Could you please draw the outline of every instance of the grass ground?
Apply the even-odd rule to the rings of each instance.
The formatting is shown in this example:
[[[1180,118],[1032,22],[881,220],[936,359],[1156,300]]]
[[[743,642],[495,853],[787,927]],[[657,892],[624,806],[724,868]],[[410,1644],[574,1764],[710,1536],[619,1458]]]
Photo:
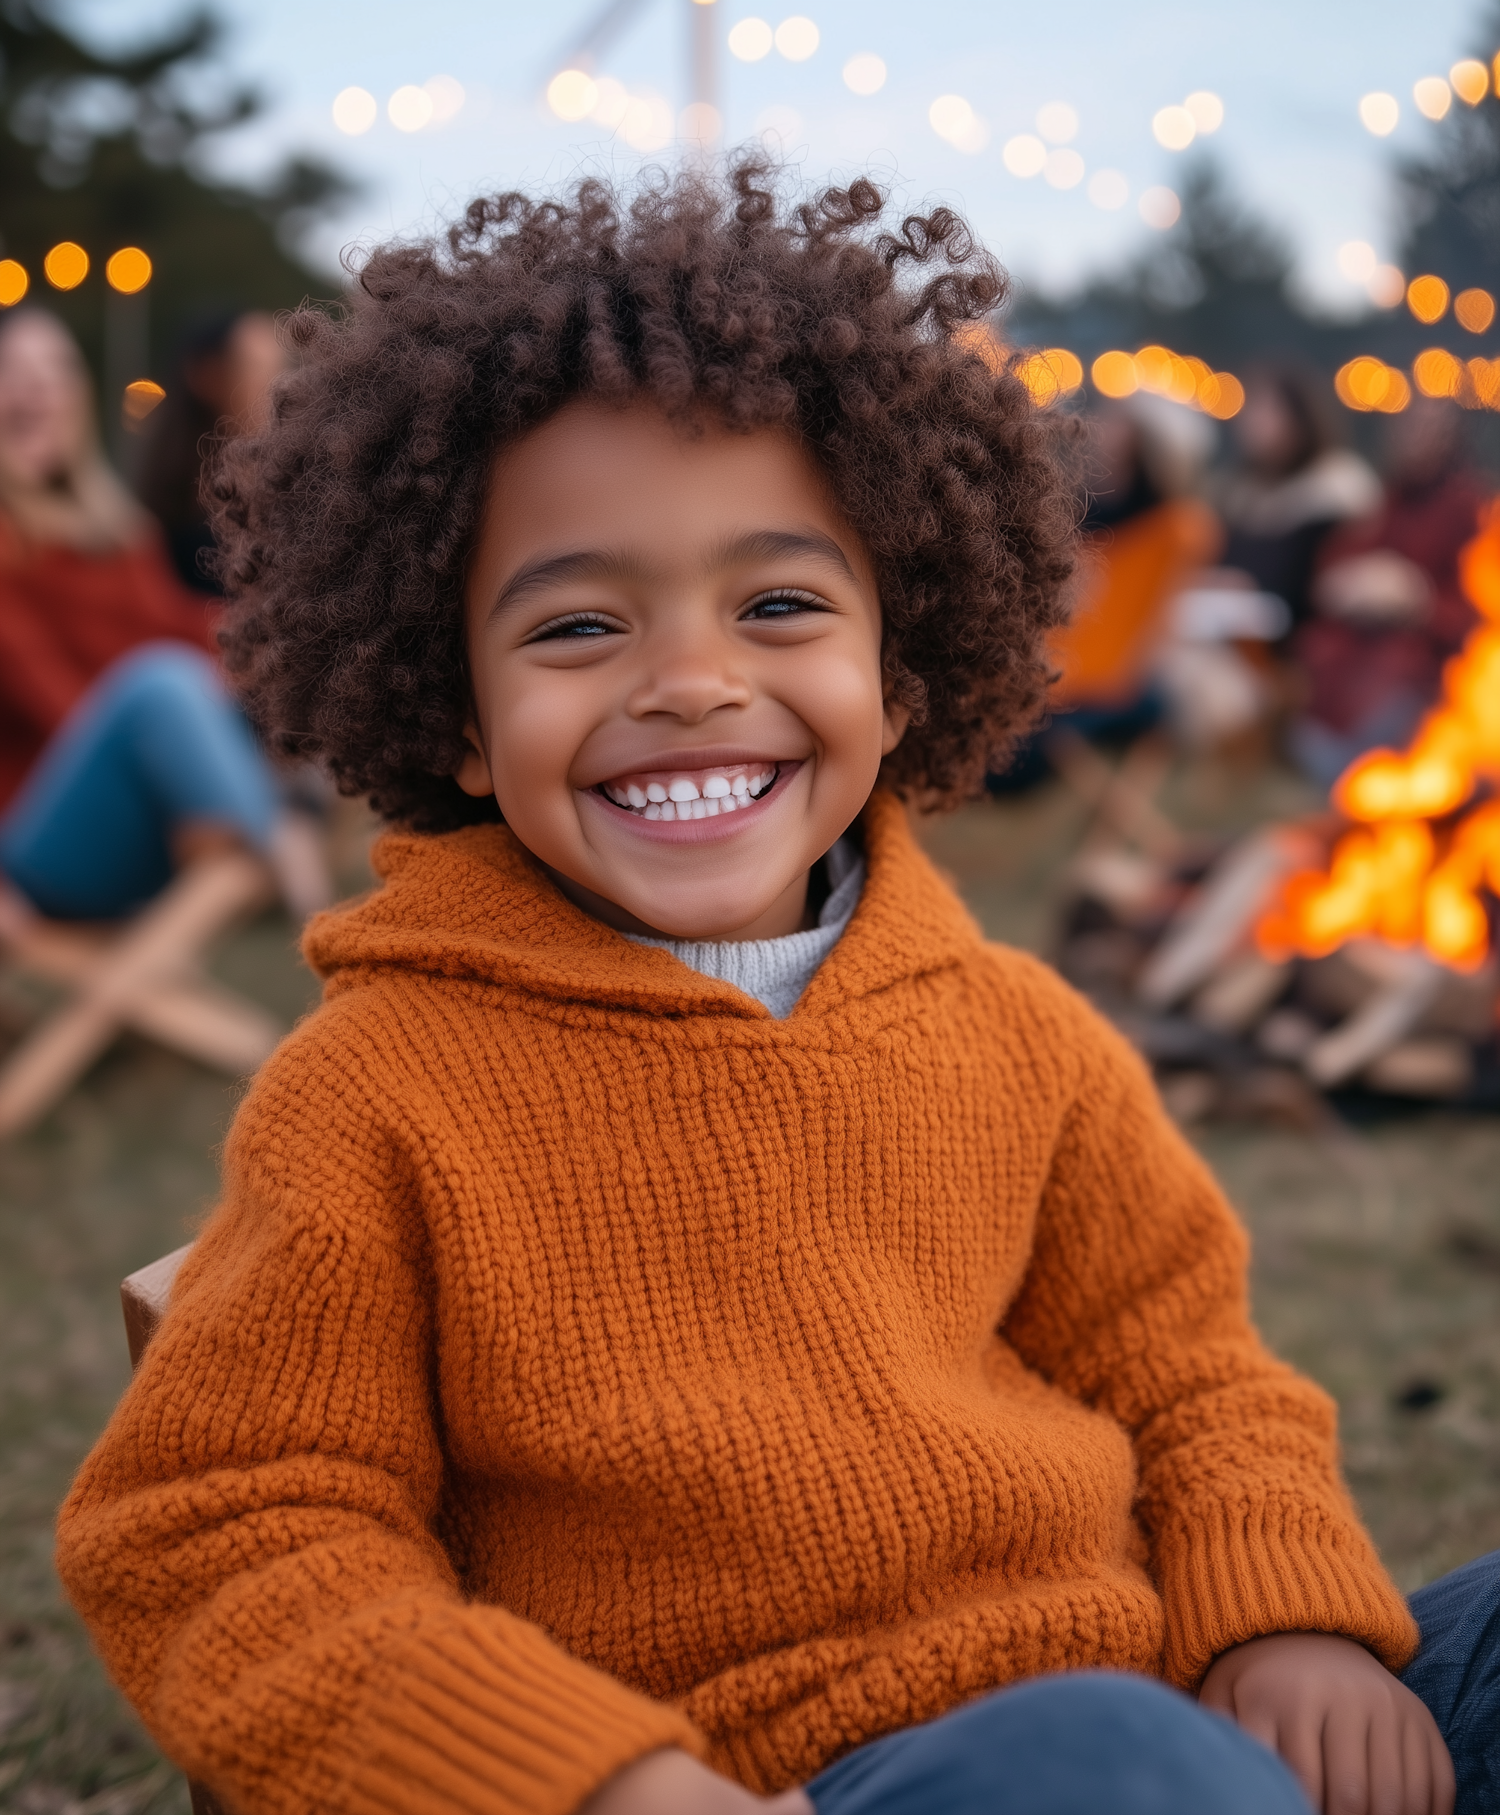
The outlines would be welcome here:
[[[50,1532],[56,1505],[128,1377],[117,1290],[122,1275],[184,1241],[214,1198],[216,1150],[233,1110],[236,1088],[148,1044],[125,1041],[39,1129],[0,1148],[0,1809],[26,1815],[184,1815],[186,1793],[103,1676],[51,1573]],[[1340,1401],[1348,1476],[1391,1569],[1408,1590],[1500,1540],[1500,1120],[1425,1114],[1321,1135],[1234,1125],[1193,1130],[1255,1236],[1255,1311],[1272,1344],[1326,1385]],[[930,830],[929,843],[993,935],[1044,950],[1062,861],[1082,826],[1078,809],[1056,788],[1004,805],[981,804]],[[270,917],[240,934],[221,954],[220,974],[291,1019],[313,995],[284,922]],[[1301,805],[1289,783],[1203,773],[1179,782],[1167,800],[1179,820],[1228,828]]]

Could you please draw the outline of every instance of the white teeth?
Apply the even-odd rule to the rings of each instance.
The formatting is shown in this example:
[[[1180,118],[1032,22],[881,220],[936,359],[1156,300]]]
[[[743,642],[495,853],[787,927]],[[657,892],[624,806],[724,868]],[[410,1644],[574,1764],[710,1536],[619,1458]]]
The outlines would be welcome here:
[[[690,776],[675,776],[666,784],[654,781],[645,785],[604,783],[600,790],[613,804],[655,821],[681,821],[711,817],[751,805],[761,799],[775,780],[778,771],[774,766],[750,775],[742,770],[730,777],[718,772],[705,776],[701,789]]]

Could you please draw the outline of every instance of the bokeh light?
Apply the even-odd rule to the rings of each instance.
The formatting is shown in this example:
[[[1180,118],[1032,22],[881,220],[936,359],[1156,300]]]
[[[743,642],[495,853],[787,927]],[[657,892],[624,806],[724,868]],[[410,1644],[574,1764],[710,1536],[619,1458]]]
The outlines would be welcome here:
[[[1037,132],[1042,139],[1053,145],[1066,145],[1076,137],[1079,127],[1079,117],[1075,108],[1065,102],[1046,103],[1037,113],[1035,123]]]
[[[334,99],[331,111],[335,126],[342,132],[350,136],[360,136],[372,127],[378,114],[378,105],[373,94],[360,86],[351,86],[342,90]]]
[[[677,123],[677,136],[685,142],[703,147],[711,146],[718,140],[722,126],[719,110],[710,103],[700,101],[688,104],[679,115]],[[712,3],[712,0],[700,0],[700,3]]]
[[[1454,313],[1461,326],[1471,333],[1480,334],[1488,330],[1494,320],[1496,309],[1495,300],[1489,292],[1478,288],[1469,288],[1460,293],[1454,301]]]
[[[988,142],[988,129],[965,98],[954,94],[945,94],[936,98],[928,110],[929,123],[938,135],[959,150],[971,154],[981,151]]]
[[[1111,350],[1099,355],[1092,364],[1090,375],[1094,387],[1103,396],[1113,399],[1122,399],[1134,393],[1140,384],[1135,362],[1129,354],[1120,350]]]
[[[1375,136],[1388,136],[1399,122],[1400,114],[1399,103],[1393,95],[1383,91],[1374,91],[1363,96],[1359,103],[1359,117],[1365,128]]]
[[[1007,169],[1013,175],[1024,178],[1031,178],[1041,173],[1046,163],[1047,148],[1039,138],[1030,134],[1012,136],[1003,147],[1002,159]]]
[[[648,91],[631,95],[617,130],[620,137],[636,151],[653,152],[661,149],[672,141],[675,123],[672,109],[663,97]]]
[[[144,289],[150,282],[153,268],[150,258],[141,248],[125,247],[115,252],[106,263],[105,273],[108,284],[120,294],[134,294]]]
[[[728,48],[738,60],[749,62],[759,61],[769,54],[774,44],[774,34],[768,22],[756,16],[750,16],[737,22],[728,35]]]
[[[1449,300],[1449,288],[1441,278],[1429,273],[1412,278],[1407,288],[1406,299],[1412,315],[1426,326],[1440,320],[1446,312]]]
[[[1064,190],[1075,188],[1083,180],[1086,168],[1084,160],[1077,151],[1065,147],[1053,149],[1048,153],[1043,173],[1047,183],[1054,188]]]
[[[1202,406],[1206,411],[1220,421],[1230,420],[1244,407],[1245,391],[1242,382],[1234,375],[1227,372],[1212,373],[1213,396],[1203,395]]]
[[[1129,184],[1123,174],[1117,170],[1107,168],[1096,171],[1089,179],[1087,189],[1088,198],[1095,206],[1105,210],[1113,211],[1123,206],[1129,198]]]
[[[1356,240],[1344,243],[1338,250],[1337,260],[1341,275],[1351,283],[1365,286],[1373,276],[1378,264],[1377,256],[1373,247],[1368,242]]]
[[[819,48],[820,36],[818,27],[809,17],[793,14],[777,26],[774,36],[776,50],[789,61],[802,62],[811,58]]]
[[[1181,203],[1176,193],[1168,187],[1158,185],[1146,189],[1139,198],[1137,206],[1140,217],[1147,226],[1159,231],[1165,231],[1175,225],[1181,214]]]
[[[72,241],[63,241],[54,246],[45,256],[43,266],[47,280],[55,288],[66,291],[74,289],[84,281],[90,268],[89,257],[82,247]]]
[[[418,131],[430,123],[434,109],[432,97],[425,88],[412,84],[406,84],[394,91],[387,104],[388,118],[401,132],[412,133]]]
[[[1476,403],[1493,410],[1500,410],[1500,360],[1491,360],[1475,357],[1467,361],[1467,373]]]
[[[1078,388],[1083,383],[1083,367],[1081,361],[1068,349],[1050,348],[1026,356],[1016,362],[1014,370],[1038,406],[1044,407],[1064,395]]]
[[[588,116],[596,105],[598,98],[598,87],[592,77],[582,70],[570,68],[560,72],[549,82],[546,93],[548,105],[557,117],[566,122],[576,122]]]
[[[870,52],[862,52],[855,55],[846,62],[842,73],[845,84],[854,93],[863,96],[869,96],[878,92],[885,84],[888,72],[885,61],[877,54]]]
[[[1153,134],[1159,144],[1170,151],[1182,151],[1190,145],[1197,134],[1197,127],[1193,116],[1185,106],[1172,105],[1161,108],[1154,116],[1152,122]]]
[[[454,78],[445,74],[438,74],[428,79],[423,86],[432,103],[432,124],[441,126],[456,117],[465,103],[466,93],[462,85]]]
[[[624,84],[611,76],[603,76],[596,79],[597,96],[590,117],[607,130],[613,132],[621,126],[629,109],[631,97]]]
[[[1185,108],[1192,118],[1199,134],[1207,135],[1217,131],[1223,122],[1225,109],[1221,98],[1211,91],[1201,90],[1188,95],[1184,103]]]
[[[1366,286],[1371,301],[1379,308],[1390,309],[1400,305],[1406,293],[1406,279],[1401,269],[1391,264],[1377,265]]]
[[[124,389],[122,400],[122,410],[127,423],[134,425],[142,422],[164,401],[166,393],[163,387],[154,381],[142,379],[131,382]]]
[[[1413,363],[1413,377],[1421,394],[1432,398],[1451,397],[1456,395],[1465,372],[1463,364],[1443,348],[1432,348],[1419,353]]]
[[[1427,119],[1435,121],[1440,120],[1446,116],[1451,106],[1452,92],[1446,80],[1436,75],[1419,79],[1413,86],[1413,98],[1418,109]]]
[[[1335,392],[1346,407],[1359,412],[1398,413],[1410,402],[1410,387],[1403,374],[1376,357],[1364,355],[1351,360],[1338,371],[1335,377]]]
[[[783,155],[800,142],[803,132],[803,122],[800,114],[788,106],[775,104],[762,111],[757,117],[755,123],[756,133],[774,154]]]
[[[0,307],[12,307],[23,299],[29,288],[29,276],[24,266],[13,258],[0,259]]]
[[[1449,73],[1449,82],[1454,91],[1470,106],[1477,106],[1484,98],[1490,89],[1490,75],[1487,66],[1479,60],[1470,58],[1461,60],[1453,65]]]

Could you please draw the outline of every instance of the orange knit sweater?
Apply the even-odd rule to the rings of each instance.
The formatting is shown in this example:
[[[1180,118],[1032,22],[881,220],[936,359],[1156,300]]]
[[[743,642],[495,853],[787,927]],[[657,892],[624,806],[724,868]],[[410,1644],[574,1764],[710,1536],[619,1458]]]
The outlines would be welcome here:
[[[1164,1118],[1142,1066],[1116,1035],[1038,961],[986,943],[914,844],[898,804],[877,796],[865,818],[870,877],[854,920],[789,1019],[589,919],[561,898],[503,829],[384,840],[381,892],[315,922],[306,943],[328,995],[259,1074],[227,1143],[224,1203],[181,1274],[168,1317],[61,1514],[60,1569],[113,1672],[171,1756],[240,1811],[562,1815],[633,1756],[675,1742],[761,1790],[793,1784],[850,1748],[1021,1676],[1097,1664],[1193,1683],[1225,1646],[1279,1628],[1349,1633],[1398,1666],[1415,1633],[1338,1480],[1331,1403],[1263,1350],[1246,1317],[1243,1239],[1210,1176]]]

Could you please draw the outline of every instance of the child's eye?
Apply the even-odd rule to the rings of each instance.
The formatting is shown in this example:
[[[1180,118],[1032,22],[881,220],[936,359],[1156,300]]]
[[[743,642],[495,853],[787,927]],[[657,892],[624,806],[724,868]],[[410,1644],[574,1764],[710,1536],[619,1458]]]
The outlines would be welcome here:
[[[793,619],[807,612],[821,612],[828,608],[817,595],[794,589],[783,589],[759,597],[751,601],[744,612],[742,621],[778,622]]]
[[[532,643],[555,640],[590,640],[613,634],[616,628],[610,621],[588,613],[575,613],[552,621],[541,627],[527,640]]]

